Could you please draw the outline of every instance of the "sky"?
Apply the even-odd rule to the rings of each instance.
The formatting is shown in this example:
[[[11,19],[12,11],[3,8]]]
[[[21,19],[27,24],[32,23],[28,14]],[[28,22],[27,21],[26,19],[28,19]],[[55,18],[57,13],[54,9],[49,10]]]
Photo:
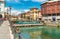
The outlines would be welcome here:
[[[30,10],[30,8],[38,8],[40,11],[41,7],[40,5],[44,2],[48,0],[5,0],[6,4],[4,5],[7,7],[11,6],[12,10],[12,12],[20,12],[18,13],[26,12]]]

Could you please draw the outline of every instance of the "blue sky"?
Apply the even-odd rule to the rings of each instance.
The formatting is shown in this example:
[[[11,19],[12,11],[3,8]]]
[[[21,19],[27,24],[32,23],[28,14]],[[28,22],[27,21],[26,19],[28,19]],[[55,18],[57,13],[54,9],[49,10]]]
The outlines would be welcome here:
[[[6,7],[11,6],[12,8],[12,10],[17,10],[21,12],[25,11],[29,11],[30,8],[38,8],[40,11],[40,7],[42,6],[40,6],[42,2],[48,1],[46,0],[5,0],[6,2]]]

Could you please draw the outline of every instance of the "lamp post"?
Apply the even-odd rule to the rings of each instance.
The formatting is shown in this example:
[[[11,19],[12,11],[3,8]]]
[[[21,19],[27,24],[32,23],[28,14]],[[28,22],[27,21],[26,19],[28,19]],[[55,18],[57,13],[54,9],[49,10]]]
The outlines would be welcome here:
[[[11,17],[11,6],[9,6],[10,12],[10,19]]]

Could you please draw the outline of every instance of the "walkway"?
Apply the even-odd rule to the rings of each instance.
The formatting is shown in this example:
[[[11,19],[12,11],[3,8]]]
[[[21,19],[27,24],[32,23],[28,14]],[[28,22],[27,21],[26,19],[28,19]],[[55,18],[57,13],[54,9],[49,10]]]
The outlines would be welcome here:
[[[11,39],[10,31],[9,22],[8,21],[4,21],[2,25],[0,27],[0,39]]]

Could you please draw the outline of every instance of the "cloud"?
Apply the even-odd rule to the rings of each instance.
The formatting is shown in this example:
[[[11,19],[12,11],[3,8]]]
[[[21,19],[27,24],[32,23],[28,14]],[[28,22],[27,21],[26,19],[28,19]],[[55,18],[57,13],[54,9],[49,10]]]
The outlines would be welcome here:
[[[15,2],[20,2],[17,0],[15,0]]]
[[[11,15],[17,15],[21,13],[21,11],[19,10],[11,10]]]
[[[48,0],[46,0],[31,0],[34,2],[44,2]]]
[[[7,12],[8,9],[9,12],[10,8],[9,7],[5,7],[4,11]]]
[[[19,0],[6,0],[7,2],[12,3],[20,3]]]
[[[49,0],[24,0],[22,1],[27,1],[38,2],[44,2]]]
[[[38,2],[44,2],[48,0],[5,0],[11,3],[21,3],[21,1],[27,1]]]
[[[24,12],[28,12],[29,10],[28,9],[24,9]]]
[[[9,7],[4,7],[6,8],[4,9],[6,13],[8,11],[9,14],[13,15],[17,15],[23,12],[19,11],[21,10],[17,10],[13,8],[11,10],[11,14],[10,11]],[[8,8],[8,10],[6,9]]]
[[[47,0],[32,0],[32,2],[45,2],[49,0]],[[54,1],[59,1],[57,0],[51,0]]]

